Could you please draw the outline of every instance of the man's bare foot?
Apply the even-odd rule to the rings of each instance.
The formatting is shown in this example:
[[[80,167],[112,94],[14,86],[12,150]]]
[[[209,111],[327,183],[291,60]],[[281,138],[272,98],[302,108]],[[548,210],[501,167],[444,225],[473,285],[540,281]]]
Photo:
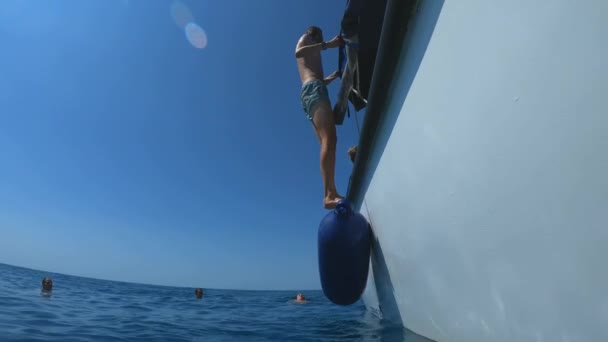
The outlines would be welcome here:
[[[353,163],[355,162],[356,155],[358,147],[358,145],[354,145],[356,146],[351,147],[347,152],[350,158]]]
[[[324,208],[327,209],[334,209],[339,201],[345,198],[339,195],[334,195],[330,196],[328,195],[324,200]]]

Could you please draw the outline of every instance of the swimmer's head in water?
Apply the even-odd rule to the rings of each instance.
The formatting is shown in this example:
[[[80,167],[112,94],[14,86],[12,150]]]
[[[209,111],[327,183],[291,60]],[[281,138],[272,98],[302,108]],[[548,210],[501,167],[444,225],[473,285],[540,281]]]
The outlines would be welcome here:
[[[302,293],[298,293],[296,297],[296,301],[305,301],[306,299]]]
[[[323,36],[322,31],[319,27],[315,26],[311,26],[306,30],[305,34],[310,37],[313,43],[319,43],[323,42]]]
[[[203,296],[203,292],[202,288],[196,288],[195,290],[195,294],[198,299],[201,299]]]
[[[47,277],[46,277],[42,279],[42,289],[45,291],[51,291],[52,289],[53,283],[51,278]]]

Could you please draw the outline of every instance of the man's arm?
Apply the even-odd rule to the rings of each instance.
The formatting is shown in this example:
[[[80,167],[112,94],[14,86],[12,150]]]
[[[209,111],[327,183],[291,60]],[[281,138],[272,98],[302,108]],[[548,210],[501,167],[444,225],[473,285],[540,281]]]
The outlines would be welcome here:
[[[323,81],[325,85],[328,85],[339,76],[339,71],[335,71],[330,75],[326,77]]]
[[[299,58],[308,53],[315,52],[319,52],[328,48],[335,48],[341,46],[342,42],[341,38],[338,34],[338,36],[334,37],[331,41],[327,42],[318,43],[310,45],[298,47],[296,50],[295,55],[296,58]]]
[[[319,52],[326,49],[327,45],[324,41],[321,43],[314,44],[312,45],[302,46],[296,49],[295,56],[297,58],[299,58],[303,56],[308,53]]]

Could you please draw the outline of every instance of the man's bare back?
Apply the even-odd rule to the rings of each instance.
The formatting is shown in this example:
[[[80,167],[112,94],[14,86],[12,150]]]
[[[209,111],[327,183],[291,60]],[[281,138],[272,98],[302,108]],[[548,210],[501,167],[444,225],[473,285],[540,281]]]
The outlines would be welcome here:
[[[301,36],[296,46],[296,59],[302,84],[306,83],[313,80],[324,80],[324,75],[321,56],[321,51],[330,48],[339,47],[342,43],[341,37],[337,36],[327,43],[323,42],[323,37],[321,31],[317,34],[309,34],[308,32]],[[330,76],[331,80],[325,80],[327,83],[330,82],[338,76],[336,72]]]
[[[299,72],[302,84],[304,84],[315,79],[319,80],[323,80],[324,76],[320,50],[302,50],[301,57],[296,57]],[[296,47],[296,51],[305,46],[315,44],[310,37],[311,36],[305,34],[299,40]]]

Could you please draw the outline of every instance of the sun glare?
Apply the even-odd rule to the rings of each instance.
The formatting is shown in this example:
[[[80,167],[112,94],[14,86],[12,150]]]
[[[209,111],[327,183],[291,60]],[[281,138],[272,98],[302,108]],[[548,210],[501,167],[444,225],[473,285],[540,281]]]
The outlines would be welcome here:
[[[182,2],[178,0],[174,0],[171,6],[171,15],[175,23],[180,29],[184,31],[186,38],[190,44],[196,48],[201,49],[205,48],[207,45],[207,36],[204,30],[197,24],[193,15],[189,8]]]

